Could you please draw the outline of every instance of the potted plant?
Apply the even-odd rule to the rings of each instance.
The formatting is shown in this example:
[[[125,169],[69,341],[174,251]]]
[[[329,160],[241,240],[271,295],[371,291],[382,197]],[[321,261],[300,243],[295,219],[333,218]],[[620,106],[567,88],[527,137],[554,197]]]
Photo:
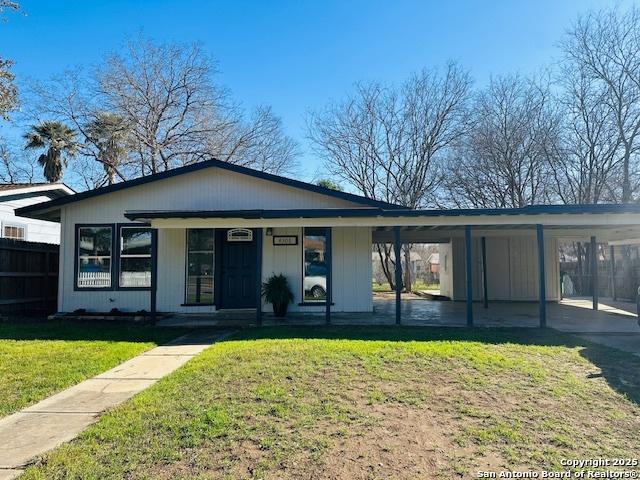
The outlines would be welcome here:
[[[283,317],[286,315],[288,308],[288,304],[293,301],[294,296],[289,286],[287,278],[282,274],[275,275],[275,273],[262,284],[262,295],[266,301],[272,304],[275,317]]]

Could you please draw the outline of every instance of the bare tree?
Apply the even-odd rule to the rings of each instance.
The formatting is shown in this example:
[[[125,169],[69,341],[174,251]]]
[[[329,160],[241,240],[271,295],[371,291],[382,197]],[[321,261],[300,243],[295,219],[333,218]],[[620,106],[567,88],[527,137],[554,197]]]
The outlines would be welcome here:
[[[516,207],[545,202],[549,194],[548,188],[549,182],[548,153],[558,139],[558,119],[553,108],[548,86],[517,76],[492,78],[488,87],[477,93],[472,111],[473,128],[458,144],[450,161],[446,186],[448,202],[459,207]]]
[[[356,92],[341,103],[328,106],[324,111],[311,114],[308,124],[309,137],[324,160],[328,171],[360,193],[370,198],[401,204],[411,208],[419,208],[434,204],[438,189],[444,179],[441,164],[448,150],[466,131],[467,105],[471,83],[468,73],[454,63],[450,63],[442,72],[425,70],[412,76],[399,87],[385,86],[376,83],[356,85]],[[390,248],[379,244],[378,249],[383,269],[392,288],[394,284],[390,269]],[[405,286],[411,288],[409,276]],[[410,260],[405,254],[407,265]]]
[[[15,77],[10,69],[13,63],[11,60],[4,59],[0,56],[0,119],[8,119],[8,113],[17,106],[18,98],[17,88],[14,82]],[[18,3],[10,0],[0,0],[0,23],[6,21],[5,12],[19,11],[20,7]]]
[[[18,95],[17,88],[14,82],[15,77],[10,69],[13,63],[12,61],[0,58],[0,119],[8,120],[8,115],[11,110],[15,109],[18,103]]]
[[[616,9],[603,10],[591,13],[580,18],[569,31],[562,44],[566,64],[583,70],[588,77],[603,92],[600,101],[612,119],[616,132],[615,138],[619,145],[611,162],[614,167],[612,172],[607,172],[606,193],[606,200],[627,203],[637,200],[640,189],[640,162],[638,156],[640,145],[640,10],[635,6],[624,13]],[[621,252],[625,259],[623,265],[624,285],[633,285],[629,247],[624,247]],[[579,246],[579,259],[595,252],[587,253]]]
[[[569,31],[562,45],[565,61],[583,70],[588,77],[598,83],[603,93],[601,100],[609,109],[615,123],[620,144],[620,169],[619,173],[620,187],[612,190],[617,200],[626,203],[632,201],[636,192],[632,183],[632,173],[636,168],[637,156],[640,140],[640,9],[633,7],[624,14],[615,9],[604,10],[581,17]]]
[[[105,105],[105,110],[121,115],[130,126],[141,173],[148,174],[170,169],[176,166],[192,163],[206,156],[204,148],[208,136],[230,126],[233,120],[226,123],[218,111],[223,109],[227,92],[212,83],[212,77],[215,73],[213,62],[203,53],[200,45],[157,45],[145,38],[127,41],[123,54],[114,54],[108,57],[97,74],[97,90]]]
[[[611,185],[616,182],[615,176],[619,169],[621,161],[620,153],[621,143],[615,116],[607,104],[607,89],[599,82],[589,75],[583,65],[570,61],[561,65],[559,80],[562,90],[559,100],[562,116],[561,141],[549,146],[558,149],[547,153],[554,160],[548,164],[552,169],[556,195],[564,204],[581,204],[598,203],[609,198]]]
[[[281,119],[275,115],[271,107],[267,106],[260,106],[255,108],[250,118],[246,120],[239,116],[233,121],[228,122],[223,128],[219,128],[214,135],[209,137],[206,150],[212,156],[221,160],[275,174],[291,174],[295,172],[298,166],[296,159],[299,152],[297,143],[284,133]]]
[[[288,173],[294,170],[298,145],[284,133],[281,121],[269,107],[258,107],[250,118],[245,118],[244,111],[230,100],[229,92],[214,81],[217,72],[214,63],[197,44],[157,44],[148,39],[141,37],[126,43],[122,51],[107,57],[96,71],[71,70],[44,83],[32,84],[29,90],[30,99],[27,116],[33,121],[53,118],[73,125],[84,140],[79,153],[101,163],[105,171],[101,184],[151,174],[213,157],[274,173]],[[105,115],[118,120],[118,127],[107,132],[102,127],[98,136],[95,127],[99,124],[104,127]],[[82,180],[86,184],[96,184],[95,169],[81,170],[90,172],[89,178]],[[118,161],[113,161],[113,153],[117,153]],[[104,148],[110,146],[109,155]]]
[[[19,155],[0,139],[0,182],[9,184],[28,183],[33,183],[38,177],[37,160],[31,156]]]

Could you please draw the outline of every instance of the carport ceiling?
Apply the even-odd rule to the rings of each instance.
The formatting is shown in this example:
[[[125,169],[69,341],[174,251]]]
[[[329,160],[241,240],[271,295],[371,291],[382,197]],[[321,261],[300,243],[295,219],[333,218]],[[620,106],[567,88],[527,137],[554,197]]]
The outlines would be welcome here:
[[[634,226],[600,226],[593,225],[576,227],[572,226],[551,225],[544,227],[545,236],[550,237],[578,241],[588,241],[590,237],[595,235],[598,242],[602,243],[611,242],[619,243],[631,239],[640,239],[640,227]],[[452,237],[463,237],[465,226],[416,226],[402,227],[400,236],[403,243],[448,243]],[[488,225],[472,228],[472,237],[532,236],[536,234],[536,225]],[[373,229],[373,243],[394,243],[394,227],[378,227]]]

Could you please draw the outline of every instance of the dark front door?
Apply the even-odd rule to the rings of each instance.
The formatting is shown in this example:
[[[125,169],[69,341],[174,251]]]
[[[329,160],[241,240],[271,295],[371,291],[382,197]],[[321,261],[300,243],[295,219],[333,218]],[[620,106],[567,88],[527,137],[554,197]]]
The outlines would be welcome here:
[[[235,309],[242,308],[256,308],[256,263],[257,255],[255,238],[250,241],[244,240],[228,241],[227,231],[222,230],[221,235],[220,281],[221,285],[220,294],[221,299],[219,308]]]

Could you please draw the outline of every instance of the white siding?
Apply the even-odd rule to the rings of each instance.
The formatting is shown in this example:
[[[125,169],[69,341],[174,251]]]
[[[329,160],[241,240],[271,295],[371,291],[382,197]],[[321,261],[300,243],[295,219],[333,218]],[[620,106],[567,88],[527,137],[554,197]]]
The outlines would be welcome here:
[[[373,309],[371,288],[372,280],[371,241],[371,229],[367,227],[335,227],[332,231],[333,311],[340,312],[367,312]],[[324,311],[324,307],[299,306],[302,300],[303,266],[302,228],[273,228],[273,235],[297,235],[299,241],[297,246],[274,246],[272,237],[264,235],[263,244],[263,281],[273,274],[283,273],[288,279],[295,296],[290,311]],[[263,303],[264,311],[270,311],[271,307]]]
[[[440,261],[440,268],[439,272],[440,276],[440,294],[451,298],[453,297],[453,279],[452,256],[452,247],[451,243],[443,243],[438,246]]]
[[[5,224],[10,225],[18,225],[26,227],[26,236],[25,240],[33,242],[38,242],[56,244],[60,244],[60,225],[55,222],[50,222],[23,217],[16,216],[14,210],[18,208],[51,200],[48,196],[41,195],[27,198],[22,198],[4,201],[0,197],[0,224],[3,228]],[[4,228],[0,232],[0,236],[3,236]]]
[[[372,276],[373,278],[371,255],[371,228],[353,227],[351,228],[333,228],[332,261],[333,277],[333,299],[335,311],[350,312],[363,312],[372,311],[373,307],[372,300]]]
[[[124,216],[125,210],[170,210],[185,209],[212,210],[325,208],[353,207],[358,205],[347,201],[216,168],[210,168],[111,193],[64,206],[61,215],[62,230],[61,265],[59,280],[59,310],[67,312],[80,308],[103,311],[113,308],[130,311],[149,308],[149,291],[74,291],[75,224],[124,223],[129,222]],[[184,300],[185,237],[184,229],[160,229],[158,241],[158,311],[213,311],[212,307],[181,307]],[[370,305],[371,264],[370,259],[371,229],[363,228],[358,235],[346,238],[336,229],[333,252],[339,252],[344,242],[354,255],[347,260],[353,262],[358,276],[366,277],[368,305]],[[265,236],[263,272],[282,271],[292,275],[292,286],[301,288],[302,263],[301,247],[278,247],[272,252],[267,250],[268,240]],[[366,309],[364,286],[355,286],[355,277],[351,276],[346,287],[334,275],[334,293],[348,287],[354,295],[348,306],[336,304],[336,309],[351,308]],[[366,253],[368,267],[364,266],[362,252]],[[298,296],[294,305],[294,310],[300,300]],[[347,302],[346,296],[341,302]]]
[[[487,273],[489,300],[532,301],[538,300],[538,269],[537,242],[534,236],[519,235],[507,237],[487,237]],[[548,300],[559,301],[559,265],[557,240],[546,238],[545,243],[546,296]],[[453,287],[451,295],[442,292],[454,300],[464,300],[466,296],[464,238],[452,238],[452,244],[454,268],[453,273]],[[473,285],[474,299],[479,301],[482,297],[481,242],[480,238],[473,238]]]
[[[491,238],[486,240],[486,248],[487,264],[490,266],[487,273],[488,279],[490,278],[489,293],[489,299],[494,300],[511,300],[510,270],[509,251],[510,238]]]

